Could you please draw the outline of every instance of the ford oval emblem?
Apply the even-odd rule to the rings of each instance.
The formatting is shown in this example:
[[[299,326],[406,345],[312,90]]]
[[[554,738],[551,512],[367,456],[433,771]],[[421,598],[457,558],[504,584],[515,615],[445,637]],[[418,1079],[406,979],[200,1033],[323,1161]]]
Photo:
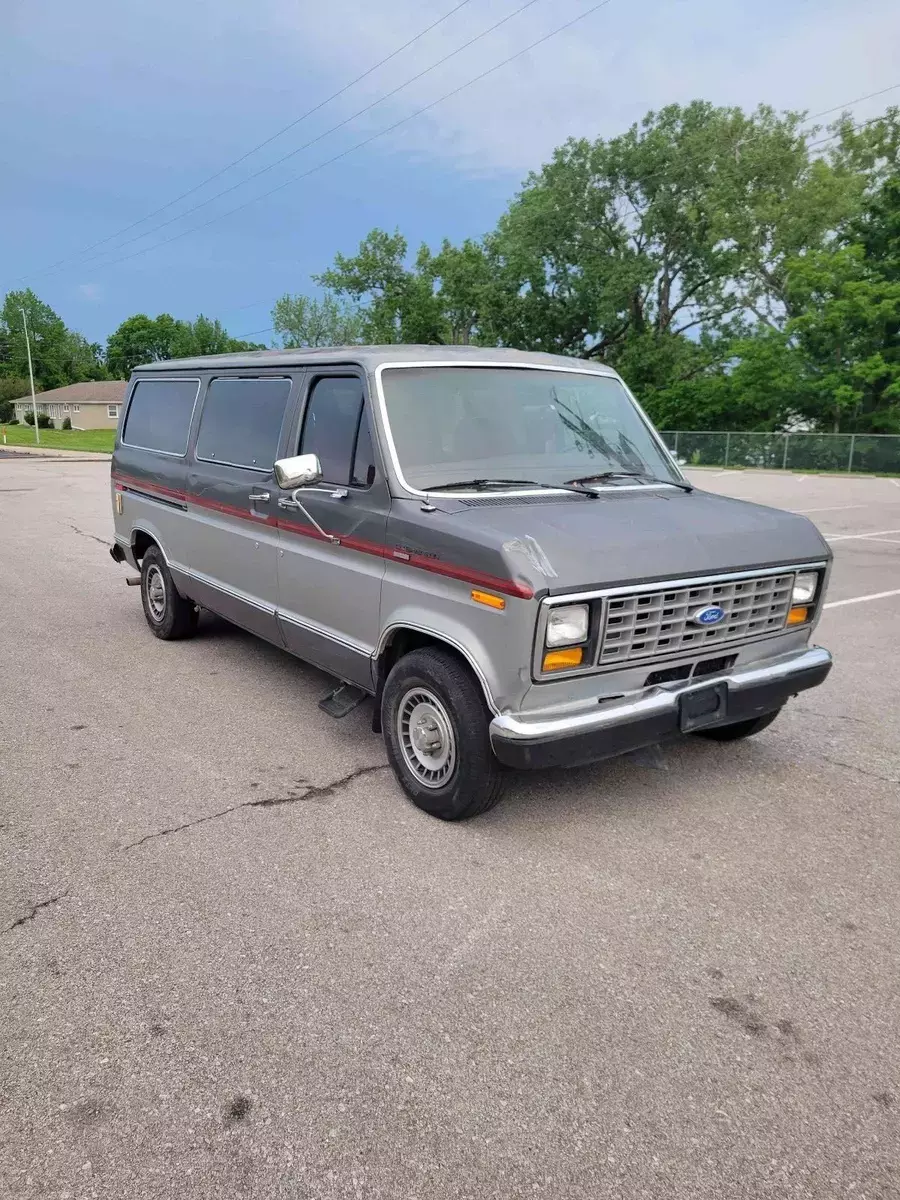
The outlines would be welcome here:
[[[720,607],[715,605],[711,605],[700,609],[692,615],[691,619],[694,623],[705,626],[709,626],[717,624],[726,618],[726,612]]]

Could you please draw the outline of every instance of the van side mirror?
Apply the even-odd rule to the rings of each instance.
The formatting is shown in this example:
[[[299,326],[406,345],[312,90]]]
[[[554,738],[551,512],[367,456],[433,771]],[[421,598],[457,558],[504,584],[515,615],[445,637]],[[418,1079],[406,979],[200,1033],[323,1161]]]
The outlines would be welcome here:
[[[286,490],[292,490],[317,484],[323,478],[321,465],[317,455],[313,454],[305,454],[279,460],[274,463],[274,474],[279,487]]]

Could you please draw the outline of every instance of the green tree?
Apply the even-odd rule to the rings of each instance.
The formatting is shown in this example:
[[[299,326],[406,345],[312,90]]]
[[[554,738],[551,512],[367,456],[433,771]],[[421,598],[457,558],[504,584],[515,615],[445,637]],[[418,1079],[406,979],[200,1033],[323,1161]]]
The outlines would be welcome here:
[[[174,347],[181,323],[168,314],[161,314],[154,319],[142,313],[125,319],[107,339],[106,360],[108,369],[115,378],[127,378],[136,366],[175,357]]]
[[[172,358],[187,357],[226,353],[236,348],[234,340],[228,334],[218,319],[211,319],[201,314],[193,322],[176,321],[170,347]]]
[[[62,319],[30,289],[8,293],[0,313],[0,375],[28,378],[28,358],[22,312],[23,308],[26,314],[36,388],[46,390],[85,380],[105,377],[105,368],[100,360],[99,347],[91,344],[81,335],[68,329]]]
[[[357,306],[343,301],[330,292],[326,292],[321,300],[301,295],[284,294],[276,303],[272,311],[273,328],[281,335],[282,347],[289,348],[352,345],[362,341],[365,321]]]
[[[670,105],[614,139],[568,141],[539,173],[530,176],[488,242],[506,286],[496,323],[502,339],[511,344],[616,361],[630,339],[681,337],[699,329],[719,335],[719,348],[728,355],[728,339],[759,320],[777,326],[773,315],[786,307],[785,262],[796,252],[825,243],[836,223],[857,209],[864,183],[849,170],[810,160],[804,136],[799,133],[802,115],[761,108],[751,115],[697,101],[686,106]],[[644,340],[647,365],[641,373],[646,387],[664,387],[671,350],[663,348],[655,368],[656,345]]]
[[[422,246],[413,267],[406,266],[408,243],[399,232],[392,235],[375,228],[361,243],[357,254],[350,258],[338,253],[333,267],[314,278],[317,283],[337,294],[361,303],[362,335],[366,342],[378,344],[409,343],[418,344],[441,343],[446,340],[440,300],[435,294],[430,252]]]
[[[127,378],[135,367],[142,364],[176,358],[199,356],[264,348],[260,345],[231,338],[219,320],[199,315],[193,322],[176,319],[164,312],[153,319],[141,313],[124,320],[107,340],[106,361],[108,369],[116,378]]]
[[[489,314],[493,311],[492,298],[497,290],[493,263],[483,244],[467,238],[458,248],[445,239],[439,253],[433,257],[420,251],[421,268],[432,280],[441,314],[443,339],[451,344],[496,344],[497,339],[490,325]]]
[[[787,282],[794,312],[787,326],[806,362],[808,379],[803,410],[820,426],[838,432],[900,433],[900,279],[888,279],[867,260],[862,244],[802,255],[792,262]]]
[[[761,323],[744,335],[728,340],[729,361],[723,362],[723,351],[718,347],[709,348],[708,357],[711,369],[702,366],[703,353],[711,336],[703,332],[693,356],[702,364],[694,376],[680,364],[674,363],[669,384],[658,389],[651,397],[652,414],[659,427],[669,429],[734,431],[739,430],[776,431],[805,413],[805,399],[808,383],[803,355],[792,345],[790,335]],[[627,355],[631,348],[627,346],[621,370],[630,378]]]
[[[896,176],[900,154],[900,106],[891,106],[881,116],[857,125],[848,111],[829,127],[831,135],[837,139],[829,148],[828,157],[831,162],[865,180],[869,199],[886,183]]]
[[[14,402],[30,395],[30,384],[28,379],[15,376],[0,376],[0,423],[12,420],[14,415]]]
[[[896,174],[890,175],[872,195],[862,213],[847,229],[847,241],[861,246],[866,264],[883,278],[893,281],[900,280],[900,169]]]

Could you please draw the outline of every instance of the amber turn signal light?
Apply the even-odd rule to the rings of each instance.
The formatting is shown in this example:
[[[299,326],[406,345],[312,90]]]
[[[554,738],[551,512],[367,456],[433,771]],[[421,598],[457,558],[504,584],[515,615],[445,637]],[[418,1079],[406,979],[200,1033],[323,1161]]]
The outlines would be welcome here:
[[[549,671],[576,667],[582,664],[583,656],[583,648],[578,647],[549,651],[544,655],[542,667],[543,671]]]
[[[809,611],[807,606],[794,606],[789,611],[787,621],[788,626],[805,623],[808,619],[808,613]]]
[[[473,589],[470,594],[472,600],[483,605],[499,610],[505,609],[505,599],[496,595],[482,591]]]

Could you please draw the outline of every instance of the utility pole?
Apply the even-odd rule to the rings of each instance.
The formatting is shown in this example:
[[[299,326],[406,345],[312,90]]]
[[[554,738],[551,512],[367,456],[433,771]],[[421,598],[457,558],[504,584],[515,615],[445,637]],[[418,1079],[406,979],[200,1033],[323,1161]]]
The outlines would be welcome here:
[[[25,309],[23,306],[20,310],[22,314],[26,343],[33,411],[33,415],[36,444],[40,445],[40,438],[35,394],[32,359],[30,348],[30,342],[27,324],[27,318]]]

